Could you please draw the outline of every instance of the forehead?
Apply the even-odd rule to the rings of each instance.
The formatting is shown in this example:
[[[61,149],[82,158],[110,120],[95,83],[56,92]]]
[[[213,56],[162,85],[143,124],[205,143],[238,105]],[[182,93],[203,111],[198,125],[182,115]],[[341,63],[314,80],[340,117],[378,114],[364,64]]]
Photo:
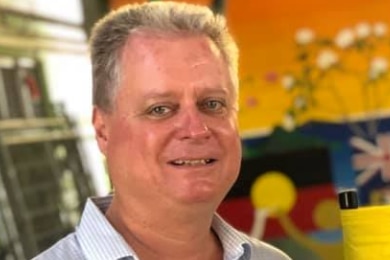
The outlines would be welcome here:
[[[216,46],[207,36],[195,34],[183,33],[165,33],[146,30],[142,31],[137,31],[132,33],[125,45],[122,54],[122,62],[132,58],[136,61],[148,62],[152,60],[155,62],[161,56],[163,61],[169,62],[178,61],[173,59],[178,58],[186,63],[190,61],[195,62],[199,60],[201,64],[206,58],[219,62],[222,61],[220,52]],[[172,58],[166,60],[167,56]]]
[[[121,60],[122,80],[128,81],[136,78],[140,79],[144,77],[170,81],[170,82],[189,81],[193,82],[200,81],[208,82],[214,84],[230,85],[230,79],[228,71],[228,67],[216,45],[207,37],[202,35],[153,33],[142,31],[140,32],[135,32],[128,40],[122,52]]]

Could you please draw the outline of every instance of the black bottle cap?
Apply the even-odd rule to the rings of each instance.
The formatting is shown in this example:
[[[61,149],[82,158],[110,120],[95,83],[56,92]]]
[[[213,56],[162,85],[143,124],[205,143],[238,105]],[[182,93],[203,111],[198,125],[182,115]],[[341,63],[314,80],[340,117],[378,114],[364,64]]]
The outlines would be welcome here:
[[[359,204],[357,191],[353,190],[349,190],[347,191],[339,192],[338,197],[340,209],[355,209],[359,207]]]

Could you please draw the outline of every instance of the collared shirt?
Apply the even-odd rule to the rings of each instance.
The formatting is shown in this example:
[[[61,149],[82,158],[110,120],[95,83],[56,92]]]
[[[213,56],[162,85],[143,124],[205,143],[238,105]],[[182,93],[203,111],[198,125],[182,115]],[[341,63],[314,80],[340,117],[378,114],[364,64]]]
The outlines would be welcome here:
[[[113,227],[106,218],[104,214],[112,199],[111,195],[106,197],[88,199],[79,224],[75,232],[70,234],[58,242],[50,248],[34,258],[32,260],[54,260],[59,259],[76,260],[140,260],[133,249],[128,245],[124,239]],[[271,260],[289,260],[289,257],[279,250],[265,243],[250,237],[236,230],[222,219],[216,213],[212,222],[212,228],[220,240],[224,251],[224,260],[256,260],[260,259]]]

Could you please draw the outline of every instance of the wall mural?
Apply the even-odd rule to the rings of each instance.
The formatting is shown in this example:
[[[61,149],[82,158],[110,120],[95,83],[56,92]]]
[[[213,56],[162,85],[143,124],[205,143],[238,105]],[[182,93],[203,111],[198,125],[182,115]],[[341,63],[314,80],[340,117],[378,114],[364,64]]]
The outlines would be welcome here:
[[[240,69],[240,112],[239,117],[244,153],[241,172],[239,179],[219,209],[219,213],[240,230],[270,242],[288,253],[295,259],[342,259],[342,237],[336,193],[342,188],[358,188],[361,203],[366,205],[390,203],[390,81],[388,71],[390,58],[389,17],[390,1],[351,0],[293,1],[280,0],[259,2],[255,0],[237,1],[187,0],[187,1],[211,6],[215,11],[224,13],[241,50]],[[111,0],[111,7],[115,8],[125,3],[137,1],[121,0]]]
[[[348,124],[314,121],[309,122],[290,131],[277,127],[271,134],[264,137],[247,138],[243,140],[244,156],[240,177],[218,211],[231,223],[245,232],[267,240],[285,250],[295,259],[342,259],[342,237],[336,193],[343,188],[358,188],[361,205],[375,205],[389,203],[390,199],[388,172],[390,147],[389,140],[390,117],[381,119],[377,129],[380,134],[371,142],[355,137]],[[364,128],[371,120],[354,121],[358,127]]]

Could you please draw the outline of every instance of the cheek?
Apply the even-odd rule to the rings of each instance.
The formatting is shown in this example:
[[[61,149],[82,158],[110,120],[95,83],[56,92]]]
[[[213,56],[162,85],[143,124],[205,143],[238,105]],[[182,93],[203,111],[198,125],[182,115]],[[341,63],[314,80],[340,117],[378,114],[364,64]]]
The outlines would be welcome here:
[[[240,142],[240,138],[238,129],[238,125],[235,116],[234,118],[233,116],[229,119],[224,120],[224,122],[217,124],[216,127],[221,134],[222,135],[224,136],[226,140],[236,147]]]
[[[109,148],[111,156],[117,156],[129,161],[133,161],[138,164],[144,161],[157,158],[153,155],[158,155],[164,145],[164,140],[167,140],[166,136],[167,128],[165,127],[157,126],[153,124],[146,124],[141,121],[139,122],[129,122],[125,120],[119,120],[114,124],[112,126],[112,131],[110,131]]]
[[[109,163],[109,167],[115,167],[115,172],[126,172],[126,168],[133,164],[137,162],[139,154],[139,147],[143,147],[142,142],[144,141],[140,139],[138,132],[140,131],[124,116],[119,116],[110,122],[109,135],[107,149],[107,159]]]
[[[232,167],[240,164],[241,160],[241,141],[238,130],[238,126],[234,118],[230,119],[232,120],[227,120],[222,123],[215,125],[215,127],[219,141],[226,151],[227,157],[229,157],[229,164]]]
[[[229,137],[227,138],[229,141],[228,146],[230,150],[231,157],[232,163],[235,168],[239,168],[241,163],[242,153],[241,140],[238,129],[238,126],[235,120],[231,120],[229,127],[225,128],[225,134]]]
[[[131,137],[132,139],[133,134],[130,127],[126,122],[126,121],[122,119],[118,119],[113,122],[110,126],[109,137],[108,142],[109,140],[109,147],[110,151],[114,152],[118,149],[120,150],[124,148],[128,142],[131,142]]]
[[[145,178],[144,174],[141,175],[135,174],[139,172],[145,173],[149,171],[148,167],[152,165],[150,161],[152,157],[151,147],[150,143],[154,137],[147,133],[150,131],[145,131],[146,127],[137,126],[124,120],[119,120],[112,124],[107,148],[107,163],[111,178],[116,189],[126,188],[131,183],[136,183],[140,184],[140,179]]]
[[[132,158],[132,154],[130,154],[131,149],[128,148],[131,138],[132,134],[129,130],[126,124],[121,120],[114,120],[116,121],[111,121],[108,138],[106,159],[110,174],[115,185],[118,180],[118,178],[122,179],[122,177],[126,175],[126,166],[128,158]]]
[[[238,135],[234,135],[236,136],[232,136],[231,140],[232,141],[228,143],[228,147],[229,151],[228,150],[229,156],[229,160],[231,169],[238,172],[240,167],[242,155],[241,143],[240,139]]]

